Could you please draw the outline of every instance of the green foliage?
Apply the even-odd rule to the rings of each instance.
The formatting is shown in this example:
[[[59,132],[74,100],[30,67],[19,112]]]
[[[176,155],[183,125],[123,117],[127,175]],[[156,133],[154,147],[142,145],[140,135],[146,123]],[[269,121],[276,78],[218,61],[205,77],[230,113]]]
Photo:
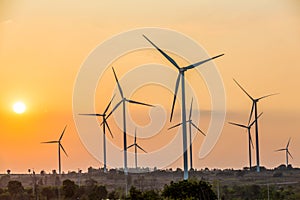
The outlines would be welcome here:
[[[253,184],[255,185],[247,185],[239,186],[235,185],[231,187],[225,186],[221,189],[221,193],[222,193],[221,197],[223,200],[240,199],[250,200],[255,199],[267,199],[269,194],[269,199],[286,199],[295,200],[297,199],[295,193],[292,191],[295,189],[290,186],[284,188],[273,185],[267,186],[269,185],[257,185]]]
[[[132,186],[129,192],[129,196],[125,199],[130,200],[154,200],[152,199],[158,200],[162,199],[159,193],[153,190],[149,190],[144,192],[142,192],[134,187]]]
[[[208,199],[212,200],[217,198],[210,185],[206,182],[199,180],[201,181],[191,180],[183,180],[185,181],[180,181],[175,183],[171,181],[171,184],[165,186],[163,191],[162,192],[162,196],[169,199],[197,199],[201,200]]]
[[[143,194],[143,196],[144,200],[154,200],[152,199],[158,200],[162,199],[162,198],[159,193],[160,192],[158,192],[154,190],[147,190],[149,191],[145,191]]]
[[[125,199],[124,192],[125,191],[121,188],[118,188],[112,191],[108,194],[108,199],[114,200],[117,199]]]
[[[129,197],[127,199],[137,200],[141,200],[143,199],[143,195],[141,191],[137,190],[136,188],[132,186],[130,189],[129,193]]]

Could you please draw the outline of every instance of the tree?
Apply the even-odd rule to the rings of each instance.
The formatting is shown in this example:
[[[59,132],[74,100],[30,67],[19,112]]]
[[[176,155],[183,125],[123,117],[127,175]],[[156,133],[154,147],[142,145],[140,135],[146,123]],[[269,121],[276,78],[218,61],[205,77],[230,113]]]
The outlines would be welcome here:
[[[43,187],[41,193],[44,197],[46,197],[47,200],[49,200],[56,197],[57,196],[56,191],[57,191],[56,188],[50,187],[50,186],[48,187]]]
[[[24,192],[24,189],[21,182],[17,181],[9,181],[7,187],[8,187],[8,191],[12,198],[13,199],[22,199],[22,196]]]
[[[75,183],[75,182],[68,179],[67,179],[63,181],[63,184],[62,189],[63,193],[66,198],[70,198],[74,197],[75,194],[77,189],[78,189],[78,187]]]
[[[108,195],[108,199],[112,199],[113,200],[114,199],[118,199],[119,197],[119,196],[115,190],[111,191]]]
[[[121,188],[118,188],[114,190],[109,193],[107,197],[109,199],[113,199],[111,200],[118,199],[125,199],[124,192],[125,191]]]
[[[136,200],[142,200],[143,198],[142,192],[138,190],[133,186],[130,188],[129,195],[130,196],[125,199]]]
[[[160,195],[157,191],[153,190],[147,190],[149,191],[145,191],[143,194],[143,199],[146,200],[154,200],[152,199],[158,200],[162,199]]]
[[[174,199],[197,199],[201,200],[210,199],[210,200],[217,199],[216,195],[211,188],[211,184],[210,186],[207,182],[201,181],[191,180],[183,180],[185,181],[180,181],[176,183],[172,182],[168,185],[165,186],[162,192],[162,196],[167,198]]]
[[[107,197],[108,192],[107,191],[106,187],[102,185],[95,185],[92,190],[92,191],[89,192],[88,196],[89,198],[87,199],[91,200],[106,199]]]

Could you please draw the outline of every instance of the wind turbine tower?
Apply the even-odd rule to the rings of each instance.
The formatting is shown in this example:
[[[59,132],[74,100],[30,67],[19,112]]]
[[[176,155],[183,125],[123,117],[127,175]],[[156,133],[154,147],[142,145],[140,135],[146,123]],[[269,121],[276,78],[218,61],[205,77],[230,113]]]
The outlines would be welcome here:
[[[142,105],[151,107],[155,107],[152,105],[136,101],[129,99],[124,96],[122,88],[119,82],[116,74],[114,68],[112,68],[116,82],[118,86],[119,92],[122,99],[121,100],[121,101],[116,104],[116,105],[108,115],[107,118],[122,104],[123,108],[122,110],[123,112],[123,139],[124,157],[124,174],[127,175],[128,175],[127,161],[127,142],[126,117],[126,103],[129,103]]]
[[[184,180],[188,180],[188,166],[187,145],[187,141],[186,118],[186,114],[185,93],[185,72],[198,66],[214,59],[224,55],[225,54],[221,54],[217,56],[198,62],[181,68],[179,66],[175,61],[174,59],[170,57],[170,56],[157,46],[149,39],[144,35],[142,36],[162,54],[178,71],[178,77],[177,77],[174,95],[170,119],[170,123],[172,121],[172,117],[173,115],[177,92],[178,90],[180,79],[181,79],[182,102],[181,112],[182,116],[182,129],[183,155],[184,175]]]
[[[127,147],[127,149],[128,149],[134,146],[135,150],[135,168],[137,169],[138,168],[137,165],[137,150],[138,148],[144,152],[147,153],[144,149],[137,144],[137,138],[136,134],[137,132],[135,128],[135,132],[134,143]]]
[[[98,116],[102,117],[103,133],[103,148],[104,164],[104,172],[107,172],[107,168],[106,151],[106,126],[107,128],[108,129],[111,136],[113,139],[113,135],[109,126],[107,122],[107,116],[106,114],[111,104],[114,97],[113,95],[113,97],[107,106],[103,113],[99,114],[98,113],[94,114],[78,114],[81,115],[94,116]]]
[[[290,141],[291,139],[290,137],[286,146],[286,148],[284,148],[276,150],[277,151],[285,151],[286,153],[286,167],[288,167],[288,163],[289,165],[288,160],[289,155],[292,159],[293,158],[289,151],[288,147],[289,148]]]
[[[252,160],[251,145],[253,149],[254,148],[251,135],[251,129],[254,124],[257,121],[255,120],[250,124],[246,125],[230,122],[228,123],[232,125],[233,125],[247,129],[248,133],[248,145],[249,161],[249,170],[253,169],[252,168]],[[262,113],[257,117],[259,118],[262,114]]]
[[[252,117],[253,112],[254,112],[255,122],[255,126],[256,146],[256,150],[257,172],[260,172],[260,162],[259,145],[259,141],[258,124],[258,112],[257,103],[261,100],[265,98],[271,96],[279,94],[277,93],[267,95],[257,98],[256,99],[251,96],[235,79],[233,79],[240,89],[249,97],[252,102],[252,106],[250,114],[249,121],[249,123]]]
[[[68,156],[64,148],[61,143],[62,138],[65,132],[67,126],[64,127],[66,128],[64,128],[62,133],[59,139],[60,140],[55,141],[51,141],[43,142],[41,143],[57,143],[58,145],[58,154],[59,170],[59,174],[61,174],[61,155],[60,150],[62,149],[66,156]]]
[[[190,149],[190,169],[193,169],[193,153],[192,148],[193,150],[192,145],[192,126],[201,133],[205,136],[206,136],[204,132],[199,128],[196,126],[192,120],[192,110],[193,100],[192,98],[190,109],[189,116],[189,120],[188,118],[187,122],[189,125],[189,133]],[[168,130],[172,129],[181,125],[182,125],[182,123],[178,123],[180,124],[177,124],[169,128]]]

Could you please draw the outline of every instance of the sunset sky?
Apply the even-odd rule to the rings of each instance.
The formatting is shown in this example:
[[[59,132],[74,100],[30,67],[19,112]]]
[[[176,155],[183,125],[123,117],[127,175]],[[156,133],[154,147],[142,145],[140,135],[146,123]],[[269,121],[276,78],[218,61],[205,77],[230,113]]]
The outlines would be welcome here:
[[[300,167],[300,96],[299,92],[300,80],[300,3],[296,0],[285,0],[220,1],[196,0],[186,2],[180,1],[145,1],[130,0],[125,2],[92,0],[88,1],[70,0],[55,1],[51,0],[0,0],[0,65],[1,69],[0,100],[0,174],[5,173],[8,168],[14,173],[23,173],[33,167],[36,171],[57,169],[57,145],[42,145],[41,141],[57,140],[66,124],[68,125],[62,143],[70,157],[62,156],[62,168],[65,172],[81,168],[84,172],[90,166],[97,168],[103,166],[83,145],[78,134],[73,117],[72,100],[76,78],[85,60],[98,45],[115,35],[133,29],[147,27],[167,28],[189,36],[203,47],[209,56],[225,53],[223,57],[216,59],[215,63],[223,80],[226,94],[226,122],[219,140],[210,154],[203,159],[198,158],[199,150],[204,139],[201,135],[196,135],[194,149],[194,163],[196,168],[241,168],[248,165],[247,138],[245,131],[229,125],[228,121],[246,124],[251,106],[250,100],[233,82],[234,77],[254,98],[273,93],[281,93],[258,103],[259,111],[264,113],[259,122],[261,164],[271,169],[285,162],[285,153],[273,151],[284,147],[291,136],[290,151],[294,158],[289,161],[295,167]],[[148,64],[153,62],[171,66],[156,50],[147,50],[126,55],[112,62],[120,78],[135,65]],[[149,85],[147,92],[137,91],[132,98],[150,103],[163,105],[169,116],[173,93]],[[116,85],[109,65],[98,86],[106,89],[95,92],[96,112],[102,112],[110,99]],[[154,151],[174,136],[176,132],[165,133],[169,122],[162,131],[150,140],[141,139],[139,144],[149,151]],[[206,87],[199,75],[188,72],[187,79],[194,85],[199,84],[197,91],[202,91],[200,112],[210,110],[210,97]],[[149,109],[137,106],[129,106],[133,121],[142,126],[149,123]],[[122,140],[121,130],[116,127],[112,117],[110,121],[116,139],[107,138],[122,148]],[[24,114],[16,114],[11,107],[18,101],[22,101],[28,106]],[[204,115],[199,123],[202,129],[207,130],[209,118]],[[182,168],[182,158],[167,167]],[[174,123],[179,121],[180,108],[177,104]],[[140,165],[153,167],[150,160]],[[132,158],[127,166],[134,166]],[[132,144],[133,138],[129,137],[128,144]],[[184,61],[178,58],[180,63],[189,64]],[[98,154],[102,154],[102,145]],[[164,96],[156,95],[158,92]]]

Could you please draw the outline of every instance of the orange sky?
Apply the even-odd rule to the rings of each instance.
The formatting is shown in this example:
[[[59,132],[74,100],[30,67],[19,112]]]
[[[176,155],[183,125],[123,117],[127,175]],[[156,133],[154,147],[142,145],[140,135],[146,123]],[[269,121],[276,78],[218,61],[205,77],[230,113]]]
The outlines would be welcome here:
[[[69,124],[63,140],[63,144],[70,158],[62,157],[63,171],[85,169],[90,166],[99,167],[99,163],[85,148],[81,143],[74,124],[72,109],[72,96],[74,84],[82,63],[97,45],[118,33],[140,27],[158,27],[172,29],[189,36],[202,45],[211,56],[221,53],[226,53],[223,57],[215,61],[223,80],[226,93],[227,116],[226,121],[246,122],[250,106],[249,100],[231,80],[234,76],[254,97],[276,92],[281,94],[259,103],[259,109],[264,112],[260,124],[260,134],[261,164],[272,168],[284,162],[284,153],[274,153],[275,149],[284,147],[289,137],[292,137],[290,149],[294,159],[290,160],[294,166],[300,166],[300,156],[298,146],[300,146],[299,126],[300,114],[300,96],[298,91],[300,68],[299,54],[300,50],[300,3],[295,0],[282,1],[276,0],[257,0],[245,2],[227,1],[190,1],[186,3],[179,1],[152,1],[148,3],[132,0],[124,2],[92,0],[88,3],[67,0],[59,1],[45,0],[41,1],[33,0],[22,1],[2,0],[0,4],[0,64],[1,68],[0,129],[0,174],[10,169],[14,172],[25,172],[29,168],[49,171],[57,167],[56,145],[40,145],[41,141],[54,140],[58,138],[64,126]],[[203,160],[195,159],[204,137],[197,135],[194,148],[194,161],[197,168],[240,168],[248,164],[246,135],[243,131],[225,124],[221,137],[212,152]],[[170,66],[156,51],[124,56],[114,63],[120,77],[134,64],[148,63],[152,60]],[[132,118],[142,126],[150,120],[146,109],[132,107]],[[12,104],[20,99],[27,104],[27,112],[18,116],[12,110]],[[203,82],[199,82],[203,94],[203,110],[209,110],[209,95]],[[102,93],[96,93],[96,101],[100,102],[96,104],[97,110],[102,111],[109,100],[109,95],[101,101]],[[159,103],[161,99],[143,95],[142,90],[133,95],[137,99]],[[108,92],[115,87],[111,70],[106,75]],[[169,111],[172,99],[171,94],[167,94],[162,103]],[[141,140],[141,144],[146,149],[155,150],[152,142]],[[206,117],[200,123],[201,128],[207,129],[209,121]],[[198,79],[191,73],[186,76],[193,83]],[[182,162],[180,158],[172,167],[182,167]],[[168,140],[172,136],[160,136],[159,141]],[[112,125],[115,135],[121,134],[120,130]],[[133,60],[136,55],[143,58],[137,61]],[[121,143],[116,136],[115,144]],[[153,92],[156,88],[148,88]],[[135,165],[130,161],[129,166]],[[127,66],[121,67],[124,62]],[[129,144],[133,138],[129,138]]]

